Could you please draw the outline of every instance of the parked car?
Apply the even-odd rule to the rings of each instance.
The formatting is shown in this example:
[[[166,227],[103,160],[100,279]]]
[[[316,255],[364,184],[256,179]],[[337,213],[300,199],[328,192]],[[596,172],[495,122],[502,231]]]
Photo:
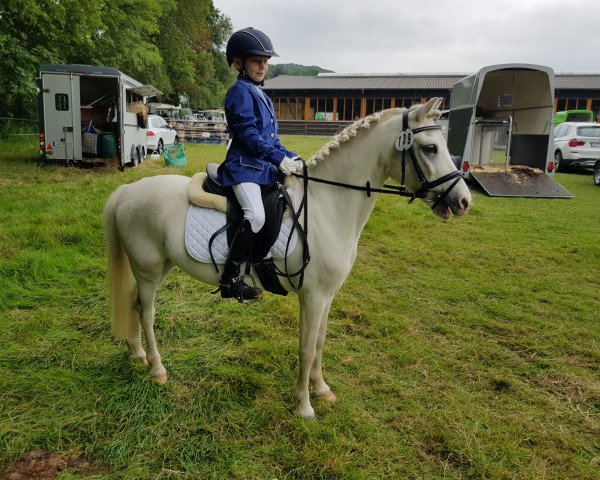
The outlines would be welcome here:
[[[564,171],[572,166],[593,167],[600,158],[600,124],[596,123],[578,122],[564,122],[557,126],[554,131],[554,156],[556,169]]]
[[[164,150],[164,146],[179,143],[177,132],[164,118],[158,115],[148,115],[148,127],[146,135],[147,141],[147,152],[151,153],[155,152],[162,154]]]
[[[596,186],[600,186],[600,160],[598,161],[597,161],[594,167],[594,183]]]

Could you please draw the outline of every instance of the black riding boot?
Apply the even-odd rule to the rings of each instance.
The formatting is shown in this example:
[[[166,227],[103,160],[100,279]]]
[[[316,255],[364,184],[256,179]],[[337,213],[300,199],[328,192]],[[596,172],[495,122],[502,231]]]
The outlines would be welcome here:
[[[256,287],[250,286],[244,283],[244,275],[242,275],[240,267],[243,262],[249,262],[253,243],[255,235],[252,231],[248,222],[244,221],[233,241],[230,250],[229,257],[225,264],[223,274],[220,281],[220,290],[222,298],[235,298],[240,302],[256,300],[261,293],[261,289]]]

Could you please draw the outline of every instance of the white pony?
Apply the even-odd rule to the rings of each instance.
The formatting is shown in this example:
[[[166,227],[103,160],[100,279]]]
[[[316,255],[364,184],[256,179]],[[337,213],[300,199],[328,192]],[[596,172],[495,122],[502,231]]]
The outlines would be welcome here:
[[[220,278],[211,264],[199,262],[190,257],[184,244],[184,225],[189,204],[187,189],[191,178],[175,175],[165,175],[146,178],[120,187],[109,197],[104,210],[104,227],[107,241],[112,307],[113,332],[117,337],[127,339],[131,357],[150,364],[152,377],[161,384],[167,381],[167,372],[161,361],[153,329],[155,313],[154,302],[157,288],[175,265],[197,279],[217,286]],[[428,103],[411,108],[406,115],[404,109],[392,109],[379,112],[357,121],[337,135],[307,162],[307,176],[351,186],[370,184],[371,189],[380,189],[389,177],[403,184],[409,192],[416,192],[435,214],[445,219],[466,213],[471,201],[470,191],[456,170],[435,120],[439,117],[440,99],[431,99]],[[322,355],[330,304],[349,273],[356,257],[359,236],[369,217],[378,195],[351,188],[308,180],[307,190],[308,202],[307,228],[311,259],[305,271],[304,283],[297,292],[300,304],[299,371],[294,391],[298,414],[306,418],[315,418],[309,394],[328,401],[336,398],[322,376]],[[294,273],[302,264],[301,241],[288,259],[288,268]],[[145,333],[147,354],[142,347],[140,323]],[[405,161],[407,145],[412,142],[411,161]],[[284,288],[294,291],[287,281],[281,281]],[[283,260],[276,260],[277,267],[284,269]]]

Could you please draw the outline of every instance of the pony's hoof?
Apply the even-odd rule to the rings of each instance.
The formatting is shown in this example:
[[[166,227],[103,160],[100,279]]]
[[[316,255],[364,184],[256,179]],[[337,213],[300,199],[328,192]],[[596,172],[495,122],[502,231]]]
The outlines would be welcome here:
[[[296,411],[297,414],[305,420],[310,421],[316,421],[317,418],[313,408],[309,406],[309,409],[304,409],[298,408]]]
[[[337,400],[337,398],[335,394],[330,390],[327,391],[322,393],[315,394],[315,397],[321,400],[332,402]]]
[[[151,371],[151,375],[154,381],[160,384],[164,384],[167,383],[168,377],[166,369],[162,366]]]
[[[144,354],[131,354],[128,358],[132,361],[137,361],[137,360],[141,361],[143,365],[148,365],[148,361],[146,355]]]

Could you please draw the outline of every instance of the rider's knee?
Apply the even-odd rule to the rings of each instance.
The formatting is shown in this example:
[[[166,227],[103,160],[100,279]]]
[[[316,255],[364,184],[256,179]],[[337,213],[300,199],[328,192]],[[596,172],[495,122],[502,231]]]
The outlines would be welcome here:
[[[252,212],[252,218],[246,218],[250,224],[252,231],[255,233],[259,232],[265,224],[266,217],[265,219],[265,212],[261,210]]]

